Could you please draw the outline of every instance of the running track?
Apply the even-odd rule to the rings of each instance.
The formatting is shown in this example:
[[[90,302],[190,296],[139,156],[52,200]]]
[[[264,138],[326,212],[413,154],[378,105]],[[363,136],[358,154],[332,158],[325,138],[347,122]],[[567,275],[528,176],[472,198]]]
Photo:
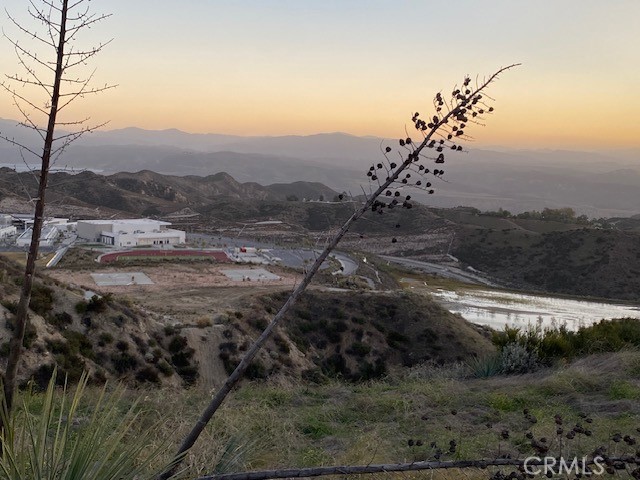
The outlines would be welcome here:
[[[200,250],[156,250],[151,249],[147,250],[134,250],[109,253],[104,254],[98,257],[98,263],[110,263],[118,260],[119,257],[140,257],[144,256],[167,257],[182,257],[186,256],[203,257],[210,257],[221,263],[230,263],[231,261],[226,253],[222,251]]]

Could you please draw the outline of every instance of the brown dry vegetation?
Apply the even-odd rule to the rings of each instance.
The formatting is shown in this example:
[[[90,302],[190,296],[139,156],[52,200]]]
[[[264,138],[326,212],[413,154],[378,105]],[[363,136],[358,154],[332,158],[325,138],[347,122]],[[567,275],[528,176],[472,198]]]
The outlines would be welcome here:
[[[491,458],[507,454],[519,459],[535,453],[524,434],[531,431],[537,439],[545,437],[555,455],[561,437],[565,454],[586,454],[603,444],[614,454],[634,453],[635,448],[610,440],[615,433],[636,437],[640,414],[640,355],[636,350],[612,354],[594,355],[563,367],[520,376],[469,379],[460,366],[447,367],[421,366],[397,372],[382,379],[357,384],[335,381],[317,385],[286,379],[247,383],[232,395],[187,458],[190,479],[206,474],[256,469],[349,464],[369,464],[432,459],[439,448],[443,450],[442,460]],[[198,390],[175,390],[162,395],[146,395],[141,406],[148,418],[164,420],[157,432],[158,442],[166,437],[178,442],[199,413],[199,407],[207,403],[209,395]],[[556,435],[555,414],[563,417],[565,434],[578,422],[592,431],[591,436],[580,435],[574,441]],[[429,472],[397,475],[379,474],[368,478],[420,478],[449,479],[460,478],[461,472]],[[488,471],[464,470],[464,478],[488,478]],[[537,419],[535,424],[524,417],[524,408]],[[450,440],[456,441],[456,452],[449,453]],[[509,439],[501,438],[504,430],[508,431]]]
[[[38,327],[34,333],[34,349],[26,356],[34,360],[23,368],[26,376],[35,372],[38,364],[52,365],[56,361],[76,376],[83,367],[90,369],[97,381],[116,376],[127,379],[130,383],[175,384],[196,382],[208,389],[221,383],[253,339],[263,328],[284,301],[299,274],[286,269],[272,268],[283,279],[269,282],[232,282],[222,275],[219,269],[235,267],[204,262],[169,262],[98,268],[99,273],[144,271],[155,284],[97,288],[89,274],[98,266],[92,259],[94,254],[75,250],[66,261],[65,267],[49,270],[42,280],[51,290],[51,304],[40,316],[32,315],[32,325],[45,325],[60,343],[48,344],[45,331]],[[247,374],[248,378],[289,377],[321,382],[331,378],[358,380],[381,377],[390,370],[428,360],[443,365],[473,356],[481,356],[494,349],[485,334],[459,317],[447,312],[426,297],[388,291],[368,293],[316,286],[298,302],[285,324],[257,358]],[[3,296],[8,306],[17,292],[18,268],[8,262],[3,284]],[[82,298],[86,290],[97,292],[107,299],[98,311]],[[382,272],[382,286],[395,287],[393,277]],[[336,278],[325,275],[332,285]]]

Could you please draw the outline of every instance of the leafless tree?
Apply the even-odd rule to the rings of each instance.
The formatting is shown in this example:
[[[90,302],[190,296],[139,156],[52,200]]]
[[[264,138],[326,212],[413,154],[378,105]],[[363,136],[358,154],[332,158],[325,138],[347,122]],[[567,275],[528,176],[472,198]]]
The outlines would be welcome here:
[[[238,365],[214,396],[180,446],[178,452],[181,457],[192,447],[206,426],[232,389],[238,383],[256,355],[292,306],[305,290],[320,267],[350,228],[355,221],[370,211],[380,214],[394,208],[412,208],[411,195],[403,193],[406,187],[418,188],[431,195],[434,191],[429,179],[442,177],[444,170],[440,167],[444,162],[445,150],[458,152],[464,150],[459,142],[470,139],[467,130],[475,125],[483,125],[483,120],[495,110],[491,105],[493,99],[486,94],[486,90],[503,72],[516,66],[515,64],[500,69],[489,77],[475,82],[469,77],[465,77],[461,85],[455,87],[450,95],[436,94],[433,101],[434,113],[424,121],[417,111],[412,117],[412,125],[420,138],[418,142],[408,136],[398,140],[399,148],[395,149],[388,146],[382,150],[384,160],[374,163],[366,173],[371,185],[369,193],[365,193],[365,200],[327,243],[323,251],[305,273],[303,278],[259,337],[248,350]],[[177,468],[177,464],[159,478],[167,480]],[[433,162],[438,168],[427,168]]]
[[[13,402],[17,369],[22,353],[24,336],[28,319],[28,311],[45,213],[45,200],[49,170],[68,146],[82,135],[103,125],[88,124],[89,118],[74,120],[64,118],[65,109],[77,99],[102,92],[113,87],[109,85],[97,86],[93,84],[94,71],[87,72],[86,68],[90,60],[101,51],[107,42],[87,48],[78,45],[77,39],[82,33],[111,15],[93,13],[89,7],[89,0],[28,0],[27,20],[21,20],[7,11],[7,16],[16,33],[5,37],[16,52],[19,73],[6,75],[0,86],[11,96],[20,116],[19,124],[37,134],[41,147],[23,143],[0,133],[0,137],[18,148],[26,164],[26,156],[32,156],[40,160],[40,170],[32,172],[38,180],[38,194],[32,200],[35,204],[34,219],[32,235],[17,311],[14,317],[9,356],[3,380],[5,406],[10,412]],[[59,126],[68,131],[58,132]]]

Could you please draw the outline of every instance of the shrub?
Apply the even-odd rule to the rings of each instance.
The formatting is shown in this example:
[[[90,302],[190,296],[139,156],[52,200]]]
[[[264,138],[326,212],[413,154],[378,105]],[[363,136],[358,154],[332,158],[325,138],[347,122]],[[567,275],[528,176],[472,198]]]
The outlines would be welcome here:
[[[194,353],[194,349],[188,348],[176,353],[171,356],[171,361],[176,369],[189,366],[191,362],[190,361]]]
[[[65,312],[58,312],[48,319],[48,322],[59,329],[61,329],[73,323],[73,319],[69,313]]]
[[[164,333],[166,337],[170,337],[171,335],[175,335],[176,331],[176,328],[172,325],[166,325],[164,328]]]
[[[30,319],[27,319],[24,337],[23,338],[23,347],[27,349],[31,347],[35,341],[37,337],[37,332],[35,328],[31,323]],[[9,318],[11,319],[7,319],[5,324],[8,330],[13,331],[14,327],[14,318]]]
[[[133,335],[132,338],[138,349],[140,353],[145,354],[148,350],[148,346],[144,339],[136,335]]]
[[[322,384],[327,382],[327,378],[323,374],[320,368],[312,368],[310,369],[306,369],[301,372],[301,378],[305,381],[317,384]]]
[[[198,318],[196,322],[196,326],[199,328],[205,328],[211,326],[212,324],[211,320],[206,316],[205,316]]]
[[[400,349],[404,347],[399,344],[409,342],[409,338],[403,334],[399,332],[395,331],[390,331],[386,336],[387,343],[390,347],[396,349]]]
[[[72,354],[80,353],[82,355],[93,360],[94,356],[93,346],[90,340],[82,333],[70,330],[64,331],[64,337],[67,339],[69,350]]]
[[[275,343],[277,347],[279,352],[285,354],[289,354],[290,352],[290,347],[289,345],[283,337],[279,335],[275,335],[273,338],[274,342]]]
[[[173,375],[174,371],[170,364],[165,360],[161,358],[156,365],[156,367],[164,376],[168,377],[172,375]]]
[[[351,373],[346,363],[344,356],[338,353],[334,354],[323,361],[321,365],[322,371],[325,375],[332,377],[338,376],[349,377]]]
[[[111,362],[115,371],[121,374],[134,369],[138,366],[138,361],[135,357],[125,352],[115,353],[111,355]]]
[[[55,355],[62,354],[67,355],[71,353],[71,351],[68,342],[63,341],[59,340],[47,340],[47,346],[51,353]]]
[[[499,360],[501,373],[508,374],[523,374],[532,372],[538,369],[540,365],[536,351],[529,351],[523,346],[517,343],[510,343],[501,349]]]
[[[75,306],[75,311],[79,314],[83,314],[87,312],[88,304],[85,300],[80,300],[82,301],[77,302]]]
[[[54,357],[59,374],[56,378],[57,385],[63,385],[66,378],[69,383],[77,383],[81,378],[85,368],[85,363],[82,358],[74,354],[59,354]],[[49,366],[52,373],[54,369],[53,366]]]
[[[32,289],[29,307],[36,313],[43,316],[52,310],[54,301],[53,289],[40,284],[34,283]]]
[[[104,346],[112,343],[114,339],[112,335],[108,332],[104,332],[100,334],[98,338],[98,342],[99,346]]]
[[[101,313],[107,310],[108,305],[112,300],[112,294],[106,294],[102,296],[93,295],[87,304],[86,311],[89,312]]]
[[[171,353],[177,353],[183,350],[188,346],[188,342],[186,338],[178,335],[177,335],[172,338],[169,344],[168,349]]]
[[[249,323],[255,328],[259,331],[263,331],[268,325],[269,323],[265,318],[261,317],[256,317],[258,318],[252,318]]]
[[[549,364],[558,359],[569,359],[580,356],[596,353],[614,352],[626,348],[640,347],[640,320],[629,318],[604,320],[590,326],[580,328],[577,332],[570,331],[563,326],[549,329],[531,328],[524,330],[506,327],[504,331],[493,334],[493,343],[503,350],[508,344],[517,344],[536,356],[542,364]]]
[[[187,365],[183,367],[177,368],[176,367],[176,371],[181,378],[182,378],[184,382],[187,386],[192,385],[198,380],[199,374],[197,366],[193,365]]]
[[[10,313],[14,315],[17,313],[17,309],[18,305],[16,301],[1,300],[0,303],[3,307],[7,309]]]
[[[385,375],[387,371],[385,360],[382,358],[377,358],[373,364],[365,361],[360,366],[358,374],[355,379],[357,380],[364,381],[379,378]]]
[[[244,374],[245,377],[249,379],[263,379],[267,378],[268,374],[267,370],[262,362],[258,359],[254,359],[247,368]]]
[[[356,341],[351,346],[346,352],[356,356],[363,357],[367,355],[371,351],[371,347],[364,343]]]
[[[143,383],[148,382],[158,384],[160,383],[160,379],[158,375],[158,371],[154,368],[150,366],[146,366],[138,370],[135,377],[138,382]]]

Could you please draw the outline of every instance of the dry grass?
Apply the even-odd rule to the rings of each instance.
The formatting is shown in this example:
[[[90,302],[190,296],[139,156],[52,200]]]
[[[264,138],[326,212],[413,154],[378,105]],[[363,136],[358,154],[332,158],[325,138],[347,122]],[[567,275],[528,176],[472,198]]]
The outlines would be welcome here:
[[[562,415],[567,431],[586,414],[594,421],[588,424],[594,435],[567,444],[576,451],[589,451],[601,444],[610,445],[610,435],[616,432],[634,434],[640,420],[640,406],[637,401],[624,401],[611,397],[611,389],[617,385],[635,385],[640,377],[637,368],[640,357],[638,351],[590,357],[563,368],[522,376],[469,380],[454,372],[426,380],[411,375],[398,374],[379,381],[357,384],[335,382],[314,386],[280,380],[279,384],[261,383],[246,383],[228,400],[188,457],[189,477],[220,471],[339,464],[354,464],[422,460],[433,456],[432,441],[447,452],[449,440],[456,440],[459,446],[454,454],[443,454],[443,458],[491,458],[507,452],[521,458],[532,452],[523,434],[528,431],[556,442],[554,414]],[[143,391],[141,429],[160,419],[162,425],[156,436],[158,440],[169,438],[175,445],[190,427],[208,399],[208,392],[192,390]],[[521,412],[526,408],[538,419],[535,425],[527,421]],[[463,477],[486,478],[486,473],[465,470]],[[428,478],[459,478],[455,472],[444,472]],[[510,430],[510,438],[502,441],[499,436],[504,429]],[[401,478],[426,478],[424,474],[407,474]],[[421,446],[409,446],[409,439],[424,442]],[[615,445],[619,453],[626,451],[624,444]],[[383,474],[373,478],[390,478]],[[141,392],[130,392],[131,398]]]
[[[0,255],[18,264],[23,268],[26,264],[26,252],[2,252]],[[48,262],[52,259],[56,252],[51,252],[53,253],[40,254],[36,262],[36,266],[40,268],[44,268]]]

